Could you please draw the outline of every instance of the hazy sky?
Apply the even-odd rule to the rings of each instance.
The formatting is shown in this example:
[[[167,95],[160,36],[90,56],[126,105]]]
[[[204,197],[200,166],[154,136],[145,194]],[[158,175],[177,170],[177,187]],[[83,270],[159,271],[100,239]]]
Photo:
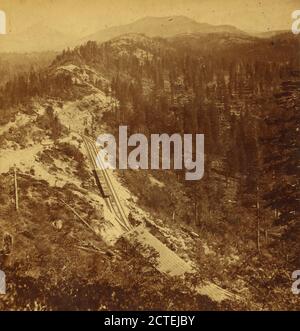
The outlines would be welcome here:
[[[0,0],[0,8],[6,12],[9,32],[18,32],[33,24],[43,22],[47,25],[54,27],[58,30],[74,34],[78,36],[85,35],[110,26],[129,23],[145,16],[160,16],[185,15],[198,21],[214,24],[231,24],[243,30],[261,31],[283,29],[291,29],[291,12],[300,8],[300,0]]]

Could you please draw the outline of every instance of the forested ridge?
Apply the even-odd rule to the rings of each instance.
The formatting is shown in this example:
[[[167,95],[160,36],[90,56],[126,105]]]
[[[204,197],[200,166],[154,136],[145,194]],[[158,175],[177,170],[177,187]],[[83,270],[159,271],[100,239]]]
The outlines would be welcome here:
[[[168,40],[158,39],[151,39],[141,35],[128,35],[100,45],[90,42],[72,51],[66,51],[55,60],[53,64],[73,62],[85,63],[105,72],[111,81],[111,93],[119,102],[108,118],[111,127],[128,124],[131,133],[141,132],[147,135],[154,133],[205,133],[206,164],[204,180],[196,184],[184,183],[182,174],[177,174],[179,179],[188,189],[194,200],[201,200],[205,185],[210,185],[214,180],[213,172],[238,181],[238,204],[250,208],[256,205],[260,199],[262,212],[267,214],[262,218],[273,219],[269,212],[273,209],[276,219],[288,224],[292,221],[293,227],[298,215],[298,182],[288,183],[287,176],[293,181],[298,180],[297,158],[299,150],[297,139],[299,132],[298,104],[299,96],[299,38],[287,33],[266,40],[221,34],[180,36]],[[201,223],[201,212],[197,211],[195,224]],[[219,191],[223,189],[221,183],[214,183]],[[272,222],[268,221],[263,227],[272,226]],[[286,153],[287,157],[284,161],[280,160]]]

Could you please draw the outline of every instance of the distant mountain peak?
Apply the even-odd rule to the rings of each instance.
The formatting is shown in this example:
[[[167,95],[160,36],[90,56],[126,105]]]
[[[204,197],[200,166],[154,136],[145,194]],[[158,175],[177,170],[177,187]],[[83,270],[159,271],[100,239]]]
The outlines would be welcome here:
[[[206,23],[200,23],[188,17],[180,15],[181,16],[174,16],[158,17],[150,16],[144,17],[132,23],[120,26],[116,26],[103,30],[99,31],[80,40],[80,43],[92,40],[100,42],[103,42],[121,35],[132,33],[140,34],[144,34],[150,37],[160,37],[167,38],[186,33],[221,33],[244,34],[246,33],[230,25],[225,25],[217,26]]]
[[[42,21],[28,27],[24,31],[17,33],[11,33],[0,39],[0,48],[2,52],[31,52],[38,51],[59,50],[66,47],[70,47],[79,45],[91,40],[91,41],[104,42],[122,35],[131,34],[142,34],[148,37],[157,37],[168,38],[184,34],[197,34],[201,33],[205,34],[212,33],[229,33],[237,35],[246,34],[235,27],[228,25],[216,26],[205,23],[200,23],[188,17],[181,15],[177,16],[169,16],[161,17],[147,16],[126,25],[112,27],[107,29],[101,30],[93,34],[79,40],[73,36],[62,32]]]
[[[177,21],[196,22],[196,21],[186,16],[182,15],[176,15],[172,16],[164,16],[160,17],[154,16],[146,16],[140,19],[135,21],[135,23],[138,22],[157,21],[168,21],[172,22],[173,21]]]

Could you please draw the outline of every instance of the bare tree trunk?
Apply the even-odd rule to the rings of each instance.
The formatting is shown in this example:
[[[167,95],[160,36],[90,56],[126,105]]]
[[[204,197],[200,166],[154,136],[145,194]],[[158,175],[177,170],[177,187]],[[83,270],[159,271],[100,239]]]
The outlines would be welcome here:
[[[195,202],[195,226],[199,225],[198,224],[198,208],[197,199]]]
[[[260,209],[259,192],[259,188],[257,185],[257,201],[256,205],[257,213],[257,248],[259,254],[261,250],[260,237]]]
[[[16,165],[15,167],[14,165],[14,177],[15,193],[15,206],[17,212],[19,209],[18,193],[17,175]]]

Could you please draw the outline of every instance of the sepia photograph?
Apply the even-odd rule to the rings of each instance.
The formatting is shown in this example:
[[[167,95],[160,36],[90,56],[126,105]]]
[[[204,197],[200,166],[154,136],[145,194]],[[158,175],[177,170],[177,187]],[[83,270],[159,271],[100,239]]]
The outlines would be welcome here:
[[[136,328],[144,324],[151,326],[197,326],[197,316],[187,312],[220,311],[300,311],[300,0],[0,0],[0,311],[179,312],[170,316],[162,314],[144,320],[114,313],[103,321],[103,325]]]

